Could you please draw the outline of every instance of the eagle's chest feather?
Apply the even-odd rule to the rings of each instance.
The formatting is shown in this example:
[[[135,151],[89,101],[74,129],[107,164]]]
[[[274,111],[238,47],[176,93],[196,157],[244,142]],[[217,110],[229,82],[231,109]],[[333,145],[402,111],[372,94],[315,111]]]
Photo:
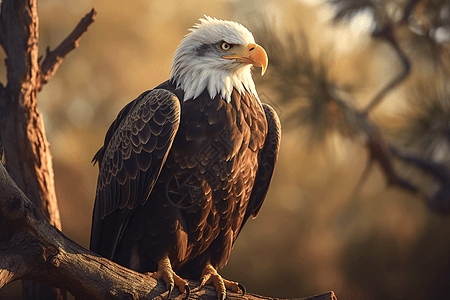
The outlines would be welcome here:
[[[231,247],[240,229],[258,169],[258,157],[264,143],[268,128],[264,111],[256,98],[248,96],[241,97],[236,91],[230,103],[220,99],[198,98],[182,103],[180,125],[173,144],[154,190],[151,196],[159,203],[157,211],[167,217],[166,222],[171,223],[176,241],[175,255],[173,263],[177,266],[206,250],[214,240],[221,241],[219,249],[212,250],[221,252],[220,264],[224,264],[228,258]],[[156,226],[151,226],[151,235],[156,237],[161,231],[154,232]],[[186,235],[186,239],[180,237]]]
[[[241,97],[236,91],[232,96],[232,100],[228,103],[218,97],[212,100],[206,95],[182,103],[180,125],[173,145],[166,163],[165,168],[172,169],[170,173],[175,174],[174,169],[178,169],[178,173],[189,173],[194,175],[201,181],[206,181],[213,190],[222,188],[226,181],[248,180],[247,176],[254,177],[258,166],[257,159],[259,151],[262,149],[267,131],[267,124],[264,112],[256,98],[247,94]]]

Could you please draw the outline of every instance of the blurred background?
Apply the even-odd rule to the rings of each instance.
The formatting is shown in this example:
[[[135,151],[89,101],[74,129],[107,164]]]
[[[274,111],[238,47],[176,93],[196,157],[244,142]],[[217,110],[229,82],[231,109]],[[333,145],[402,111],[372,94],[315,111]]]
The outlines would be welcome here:
[[[450,291],[450,219],[429,209],[423,196],[439,189],[429,172],[414,170],[401,163],[395,164],[396,170],[410,182],[418,183],[425,192],[416,193],[399,185],[389,184],[386,173],[367,146],[367,134],[360,130],[350,108],[363,109],[378,91],[402,71],[402,64],[388,43],[370,36],[376,25],[386,21],[383,17],[395,18],[405,1],[365,1],[369,3],[382,3],[386,16],[369,7],[344,16],[341,22],[333,22],[333,17],[347,5],[364,1],[335,1],[336,7],[321,1],[265,0],[220,1],[142,0],[123,1],[75,0],[40,0],[39,5],[41,54],[46,47],[55,48],[93,6],[98,12],[96,20],[81,39],[80,46],[68,55],[60,68],[38,96],[39,108],[44,117],[46,132],[51,145],[55,173],[56,189],[64,234],[84,247],[88,247],[98,169],[90,161],[103,143],[105,133],[121,108],[144,91],[152,88],[169,78],[172,55],[184,35],[204,14],[222,19],[231,19],[246,25],[269,54],[269,68],[263,79],[256,71],[254,75],[261,100],[272,105],[281,117],[283,129],[280,157],[270,189],[262,209],[255,220],[249,221],[237,241],[228,264],[220,273],[226,278],[240,282],[252,293],[280,298],[304,297],[333,290],[339,299],[447,299]],[[450,18],[448,1],[426,0],[416,9],[425,11],[416,16],[418,26],[403,26],[394,32],[411,63],[412,70],[405,82],[391,91],[370,113],[369,118],[386,142],[413,155],[444,165],[448,164],[450,144],[446,130],[450,120],[450,97],[447,71],[449,30],[435,30],[433,36],[423,32],[433,25],[426,19],[429,6],[448,4],[436,15],[445,21]],[[0,289],[0,299],[21,299],[19,281]],[[2,65],[0,79],[5,82],[5,71]]]

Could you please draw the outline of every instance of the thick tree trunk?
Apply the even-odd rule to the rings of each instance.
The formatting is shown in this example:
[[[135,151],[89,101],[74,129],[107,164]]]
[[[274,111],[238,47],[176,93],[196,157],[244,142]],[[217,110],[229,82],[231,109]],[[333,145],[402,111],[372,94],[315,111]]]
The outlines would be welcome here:
[[[73,47],[64,51],[47,52],[47,56],[43,64],[39,66],[38,55],[38,17],[36,0],[3,0],[1,4],[0,25],[0,42],[6,54],[7,80],[6,85],[0,84],[0,146],[5,149],[6,164],[7,168],[17,184],[54,226],[61,229],[61,224],[55,190],[52,158],[45,132],[42,116],[39,112],[36,99],[37,93],[55,72],[65,55],[76,46],[76,40],[72,41]],[[51,287],[31,282],[23,281],[24,299],[64,299],[63,293]]]
[[[54,186],[52,159],[45,133],[42,117],[39,112],[36,105],[38,64],[38,29],[37,6],[36,1],[15,1],[7,0],[2,2],[1,12],[2,20],[2,44],[7,55],[6,63],[8,71],[7,75],[8,83],[2,90],[0,102],[0,137],[1,145],[5,148],[7,167],[13,177],[20,187],[55,227],[61,228],[60,218]],[[57,290],[52,287],[34,282],[23,281],[23,293],[24,299],[64,299]]]
[[[7,55],[6,63],[7,67],[7,86],[1,89],[0,97],[0,137],[1,145],[5,148],[7,168],[17,184],[50,221],[52,225],[61,228],[61,224],[54,186],[52,159],[45,133],[42,117],[39,112],[36,99],[37,93],[39,68],[38,59],[38,22],[36,1],[22,1],[3,0],[1,8],[1,43]]]

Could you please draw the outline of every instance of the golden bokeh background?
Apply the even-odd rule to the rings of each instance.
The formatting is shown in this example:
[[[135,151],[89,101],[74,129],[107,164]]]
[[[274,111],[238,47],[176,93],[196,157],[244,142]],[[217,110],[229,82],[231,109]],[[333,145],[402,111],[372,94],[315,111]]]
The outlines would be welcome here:
[[[383,173],[377,164],[373,164],[366,181],[358,188],[358,181],[369,162],[369,153],[363,143],[331,132],[325,141],[312,145],[300,127],[284,126],[279,160],[271,187],[259,216],[247,223],[233,250],[229,263],[221,272],[224,277],[241,282],[250,293],[281,298],[304,297],[332,290],[336,292],[339,299],[445,299],[450,289],[450,219],[430,212],[421,197],[396,187],[389,187]],[[43,115],[54,161],[56,188],[64,234],[84,247],[88,247],[98,168],[90,160],[101,146],[108,127],[122,107],[141,93],[168,79],[173,53],[188,29],[205,14],[219,18],[239,21],[251,29],[263,12],[280,32],[302,30],[310,40],[313,55],[332,50],[334,54],[330,71],[333,77],[342,82],[362,85],[356,101],[362,107],[400,68],[394,54],[381,42],[371,40],[367,32],[371,29],[370,18],[361,14],[354,22],[332,27],[329,21],[334,11],[320,1],[266,0],[223,1],[141,0],[124,1],[74,0],[42,0],[38,2],[40,22],[40,50],[43,55],[46,47],[55,48],[93,6],[98,12],[96,19],[82,38],[79,47],[68,55],[59,70],[38,96],[39,109]],[[405,126],[395,114],[406,106],[399,92],[393,92],[373,116],[388,128]],[[275,106],[283,122],[287,112],[268,82],[271,78],[270,57],[266,83],[255,71],[258,91],[263,100]],[[20,283],[14,283],[0,290],[0,299],[20,299]],[[431,72],[430,62],[425,59],[413,59],[417,64],[411,77],[424,76]],[[4,66],[1,78],[5,83]]]

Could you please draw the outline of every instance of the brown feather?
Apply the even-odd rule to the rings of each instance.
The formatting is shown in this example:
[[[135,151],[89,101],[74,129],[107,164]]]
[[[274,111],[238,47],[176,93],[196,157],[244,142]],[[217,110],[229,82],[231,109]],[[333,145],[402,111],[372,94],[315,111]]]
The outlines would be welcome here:
[[[179,100],[184,98],[184,93],[169,82],[165,82],[152,91],[145,93],[124,108],[111,126],[105,139],[105,146],[93,157],[100,165],[99,181],[93,223],[93,240],[90,245],[96,251],[127,267],[133,266],[139,272],[156,271],[158,260],[165,254],[169,255],[174,270],[181,276],[198,279],[204,266],[209,262],[216,268],[223,267],[227,261],[236,238],[249,216],[256,216],[261,206],[271,179],[278,152],[280,136],[279,122],[274,111],[267,106],[262,107],[257,99],[247,92],[243,95],[234,90],[229,103],[217,96],[212,100],[206,90],[199,97],[181,102],[172,100],[174,94]]]

